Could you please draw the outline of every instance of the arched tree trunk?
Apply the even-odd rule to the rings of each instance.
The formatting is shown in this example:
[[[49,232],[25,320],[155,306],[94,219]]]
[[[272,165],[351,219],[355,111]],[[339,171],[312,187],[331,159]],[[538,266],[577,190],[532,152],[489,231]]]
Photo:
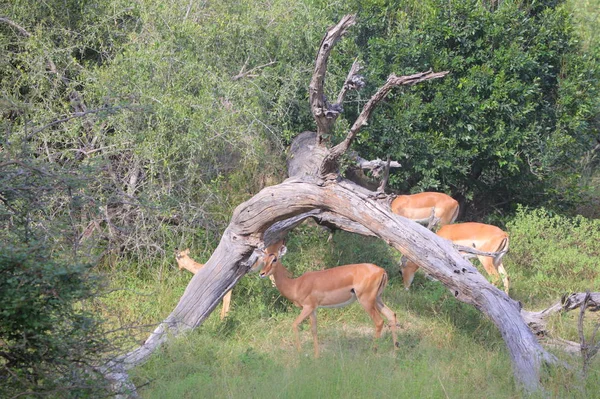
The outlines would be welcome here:
[[[392,213],[387,195],[370,191],[339,177],[337,173],[340,157],[350,146],[356,134],[365,123],[377,103],[394,87],[442,77],[447,73],[428,72],[402,77],[391,76],[386,83],[369,101],[343,141],[327,150],[322,139],[332,126],[340,110],[345,90],[340,91],[337,104],[328,104],[323,97],[323,85],[327,59],[333,45],[354,22],[354,16],[345,16],[339,24],[329,30],[321,44],[310,88],[311,106],[318,128],[315,141],[308,140],[309,133],[303,133],[303,140],[298,140],[305,154],[290,162],[290,178],[279,185],[268,187],[236,208],[217,248],[203,268],[193,277],[176,307],[151,335],[142,346],[108,366],[107,371],[118,385],[127,388],[127,369],[143,362],[168,338],[199,326],[219,303],[224,295],[247,273],[256,259],[255,249],[274,243],[290,229],[307,217],[312,217],[324,224],[361,234],[378,237],[410,258],[419,260],[422,268],[446,286],[458,300],[471,304],[488,316],[501,332],[511,356],[515,378],[519,385],[531,392],[540,390],[539,374],[542,363],[556,360],[542,348],[520,315],[520,305],[490,283],[448,242],[416,223]],[[347,82],[357,80],[349,75]]]

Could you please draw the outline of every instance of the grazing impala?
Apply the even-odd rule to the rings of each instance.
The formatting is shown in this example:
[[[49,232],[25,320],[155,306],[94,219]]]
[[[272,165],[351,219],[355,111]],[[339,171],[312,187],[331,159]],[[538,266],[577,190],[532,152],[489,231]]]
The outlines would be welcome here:
[[[319,350],[317,336],[317,307],[340,307],[351,304],[356,298],[372,319],[375,325],[375,339],[380,338],[384,322],[381,313],[387,318],[390,325],[395,349],[399,346],[396,337],[396,314],[384,304],[381,298],[382,293],[388,281],[388,276],[384,269],[369,263],[347,265],[319,271],[308,272],[297,278],[291,278],[289,273],[281,263],[281,257],[288,251],[282,241],[264,249],[257,263],[257,269],[263,268],[260,273],[261,277],[273,276],[275,284],[280,292],[297,306],[303,308],[293,324],[297,349],[300,351],[300,343],[298,325],[310,316],[315,358],[319,356]]]
[[[489,275],[499,279],[499,272],[502,278],[505,291],[508,295],[509,289],[509,278],[502,263],[502,257],[507,253],[509,241],[507,233],[495,226],[481,223],[470,222],[468,223],[460,223],[443,226],[436,234],[451,241],[456,244],[468,247],[472,247],[478,250],[486,252],[494,252],[498,253],[495,257],[479,255],[477,257]],[[403,279],[405,288],[408,289],[413,280],[414,274],[419,267],[416,263],[410,260],[404,261],[404,257],[402,268]]]
[[[180,270],[186,269],[194,274],[195,274],[205,265],[195,262],[189,255],[189,248],[182,251],[176,251],[175,253],[177,262]],[[223,305],[220,316],[221,320],[223,320],[229,311],[230,307],[232,291],[228,291],[223,298]]]
[[[392,212],[425,225],[431,224],[433,218],[439,219],[439,225],[442,226],[453,223],[458,216],[459,206],[458,202],[448,195],[443,193],[433,192],[423,192],[418,194],[408,195],[399,195],[392,201],[391,206]]]

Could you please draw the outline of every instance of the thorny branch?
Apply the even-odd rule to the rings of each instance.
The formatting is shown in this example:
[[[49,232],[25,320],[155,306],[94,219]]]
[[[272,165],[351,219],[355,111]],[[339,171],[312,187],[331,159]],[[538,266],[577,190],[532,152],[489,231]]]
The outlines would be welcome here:
[[[11,20],[5,17],[0,17],[0,22],[1,22],[5,23],[14,28],[23,36],[28,37],[32,36],[31,35],[27,30],[18,24]]]
[[[246,77],[251,78],[259,76],[258,74],[253,74],[253,72],[266,67],[273,65],[277,63],[277,61],[271,61],[268,63],[258,66],[246,71],[246,67],[247,67],[249,60],[249,56],[246,60],[239,73],[231,78],[234,81],[236,81]]]

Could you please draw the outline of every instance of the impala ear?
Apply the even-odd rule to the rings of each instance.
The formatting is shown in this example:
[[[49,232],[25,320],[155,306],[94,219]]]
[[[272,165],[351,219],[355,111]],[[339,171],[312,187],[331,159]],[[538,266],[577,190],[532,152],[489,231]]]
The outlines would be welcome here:
[[[279,257],[280,257],[284,256],[287,252],[287,247],[284,245],[282,245],[279,250],[278,258]]]

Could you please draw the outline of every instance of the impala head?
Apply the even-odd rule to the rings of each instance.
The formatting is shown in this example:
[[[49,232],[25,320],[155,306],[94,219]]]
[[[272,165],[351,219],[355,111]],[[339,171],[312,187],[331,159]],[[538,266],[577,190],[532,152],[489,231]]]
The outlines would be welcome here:
[[[189,255],[189,248],[186,249],[181,251],[177,250],[176,249],[175,254],[176,260],[177,260],[179,265],[179,269],[182,270],[184,267],[178,262]]]
[[[262,250],[261,249],[261,254],[257,262],[257,268],[262,269],[258,275],[262,278],[269,276],[273,273],[273,266],[287,251],[284,241],[280,241]]]

